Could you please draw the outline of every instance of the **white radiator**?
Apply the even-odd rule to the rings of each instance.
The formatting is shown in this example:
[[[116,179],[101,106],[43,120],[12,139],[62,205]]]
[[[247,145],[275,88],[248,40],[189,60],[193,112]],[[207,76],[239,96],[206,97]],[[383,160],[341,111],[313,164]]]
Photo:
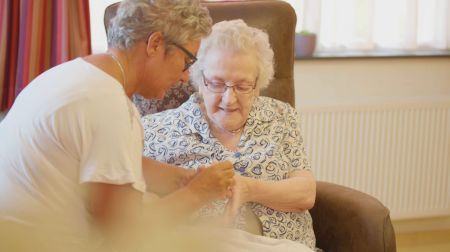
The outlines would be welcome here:
[[[396,220],[414,218],[450,215],[450,96],[430,99],[413,100],[363,101],[323,103],[316,102],[302,103],[297,101],[297,108],[302,124],[302,128],[308,155],[317,180],[335,183],[359,190],[377,198],[391,210],[391,218]]]

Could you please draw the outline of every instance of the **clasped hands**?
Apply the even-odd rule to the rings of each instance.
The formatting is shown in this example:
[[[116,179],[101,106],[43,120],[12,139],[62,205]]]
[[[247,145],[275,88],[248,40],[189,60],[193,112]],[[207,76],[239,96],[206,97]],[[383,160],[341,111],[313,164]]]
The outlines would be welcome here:
[[[220,162],[213,161],[212,165],[210,167],[202,166],[196,171],[187,169],[180,183],[179,188],[188,187],[194,194],[198,195],[199,200],[203,201],[207,207],[214,209],[213,201],[219,199],[224,200],[229,199],[225,207],[223,215],[219,221],[219,226],[224,227],[227,225],[229,220],[235,217],[239,208],[243,203],[247,202],[250,194],[250,188],[248,178],[243,177],[235,173],[232,163],[228,161]]]

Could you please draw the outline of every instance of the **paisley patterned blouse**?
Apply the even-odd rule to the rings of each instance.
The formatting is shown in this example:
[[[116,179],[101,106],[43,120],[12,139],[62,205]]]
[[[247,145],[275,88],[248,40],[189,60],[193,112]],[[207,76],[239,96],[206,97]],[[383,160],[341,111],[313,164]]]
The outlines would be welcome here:
[[[199,106],[203,99],[196,92],[183,104],[178,108],[146,116],[142,118],[145,134],[144,156],[163,162],[187,168],[196,170],[203,165],[211,165],[213,160],[219,161],[230,160],[234,165],[235,172],[239,175],[267,181],[277,181],[288,178],[289,174],[298,170],[311,170],[305,151],[297,113],[289,104],[265,97],[255,98],[240,141],[235,151],[226,149],[211,133],[207,122]],[[263,229],[263,235],[277,239],[289,239],[315,249],[315,238],[310,213],[306,211],[299,213],[278,211],[255,202],[248,202],[241,206],[236,217],[229,223],[230,227],[243,230],[245,226],[246,209],[245,204],[249,206],[260,219]],[[204,207],[191,217],[190,221],[198,225],[204,225],[221,217],[226,202],[219,200],[214,202],[215,210]]]

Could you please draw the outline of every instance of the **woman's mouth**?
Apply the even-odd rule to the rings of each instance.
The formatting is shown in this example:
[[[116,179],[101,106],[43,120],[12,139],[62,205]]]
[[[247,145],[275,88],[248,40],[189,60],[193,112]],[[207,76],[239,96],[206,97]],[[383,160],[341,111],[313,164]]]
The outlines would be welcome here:
[[[221,108],[221,110],[227,113],[231,113],[236,111],[239,109],[233,109]]]

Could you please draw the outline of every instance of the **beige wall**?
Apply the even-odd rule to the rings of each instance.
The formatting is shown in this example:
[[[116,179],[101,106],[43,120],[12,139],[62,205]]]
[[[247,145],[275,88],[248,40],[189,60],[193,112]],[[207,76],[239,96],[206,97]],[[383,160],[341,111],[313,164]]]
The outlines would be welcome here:
[[[446,95],[450,97],[450,58],[434,58],[388,59],[347,59],[325,60],[297,60],[294,64],[294,71],[296,98],[296,109],[300,108],[302,103],[319,102],[348,101],[374,99],[417,98],[423,98]]]

